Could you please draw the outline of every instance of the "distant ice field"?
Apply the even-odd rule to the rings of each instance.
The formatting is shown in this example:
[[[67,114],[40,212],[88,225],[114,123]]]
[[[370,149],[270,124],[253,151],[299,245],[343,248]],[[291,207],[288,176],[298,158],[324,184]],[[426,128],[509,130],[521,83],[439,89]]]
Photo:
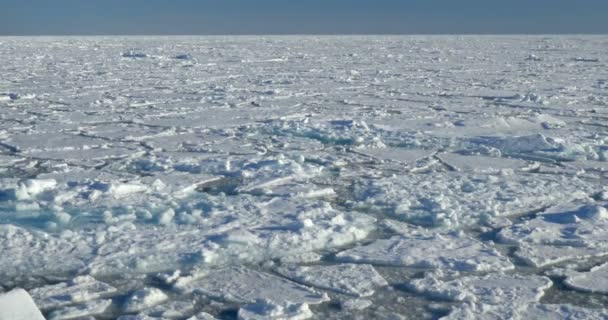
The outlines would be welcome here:
[[[20,310],[38,316],[32,301],[47,319],[522,319],[608,319],[608,36],[220,36],[206,37],[0,37],[0,307],[0,320]]]

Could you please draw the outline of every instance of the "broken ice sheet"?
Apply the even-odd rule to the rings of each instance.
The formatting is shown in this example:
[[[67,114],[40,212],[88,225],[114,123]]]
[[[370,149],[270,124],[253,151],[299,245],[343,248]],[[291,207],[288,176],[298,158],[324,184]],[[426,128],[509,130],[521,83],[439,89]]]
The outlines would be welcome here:
[[[33,276],[37,275],[42,276],[51,273],[65,273],[74,272],[84,267],[92,255],[91,250],[85,242],[73,233],[67,232],[61,237],[53,236],[40,231],[28,230],[17,226],[0,224],[0,252],[11,259],[0,259],[0,280],[4,283],[9,282],[16,277],[23,275]]]
[[[71,277],[93,275],[117,288],[118,300],[100,318],[125,316],[120,300],[151,283],[141,283],[125,289],[111,278],[145,279],[150,273],[269,263],[300,268],[306,263],[323,264],[328,255],[365,245],[392,244],[409,253],[404,240],[384,239],[385,231],[429,251],[411,263],[443,269],[475,269],[467,258],[471,254],[493,273],[509,266],[505,257],[492,254],[505,247],[475,238],[481,229],[485,240],[501,230],[511,233],[508,246],[517,246],[513,262],[539,266],[570,259],[585,259],[605,252],[599,230],[578,214],[579,223],[532,223],[546,207],[591,196],[599,207],[607,198],[599,195],[606,182],[606,115],[606,44],[601,37],[574,36],[510,37],[443,36],[431,37],[297,37],[76,38],[1,38],[0,51],[0,221],[23,231],[1,230],[0,252],[14,259],[0,259],[0,288],[54,286],[57,279],[70,283]],[[573,306],[532,303],[517,313],[523,317],[598,315]],[[352,315],[386,314],[388,289],[378,285],[369,299],[375,304]],[[375,218],[405,221],[439,230],[414,230],[410,227],[376,228]],[[171,302],[188,300],[178,292],[165,291],[169,300],[149,308],[170,316]],[[415,319],[424,317],[416,303],[406,299],[398,312]],[[310,307],[319,318],[340,317],[331,306]],[[464,245],[439,258],[444,241]],[[348,289],[361,294],[369,292],[366,279]],[[381,245],[385,258],[394,263],[396,253]],[[341,283],[328,276],[327,283],[310,285],[317,288]],[[571,290],[574,304],[588,294]],[[146,309],[131,317],[150,318]],[[538,244],[527,236],[545,234]],[[218,316],[230,306],[219,302]],[[574,61],[576,57],[599,60],[594,62]],[[142,59],[122,57],[131,51]],[[421,301],[425,294],[409,292]],[[604,264],[603,256],[592,260]]]
[[[586,292],[608,294],[608,264],[604,264],[593,268],[588,272],[569,272],[567,277],[564,282],[566,286],[572,289]]]
[[[539,175],[527,173],[514,174],[510,169],[502,174],[479,174],[473,175],[462,172],[432,172],[423,174],[419,173],[400,175],[378,179],[360,179],[354,186],[354,200],[350,203],[354,208],[389,214],[394,217],[419,225],[442,227],[452,229],[478,224],[495,218],[522,214],[559,201],[582,198],[595,191],[596,186],[582,178],[557,175]]]
[[[79,276],[70,281],[38,288],[31,290],[30,292],[38,307],[43,310],[53,309],[64,306],[111,296],[117,294],[117,289],[105,283],[101,282],[90,276]]]
[[[227,268],[211,270],[202,270],[191,275],[178,279],[174,286],[178,290],[182,292],[192,292],[207,295],[213,298],[242,303],[250,303],[260,299],[275,301],[279,303],[288,302],[297,303],[318,304],[326,301],[329,299],[326,294],[321,294],[312,289],[277,276],[243,267],[227,267]]]
[[[408,287],[412,290],[429,296],[436,299],[440,299],[463,302],[463,304],[456,306],[447,318],[452,319],[489,318],[504,319],[511,319],[518,316],[518,313],[525,309],[531,304],[537,303],[544,294],[544,291],[553,285],[552,281],[548,278],[540,276],[527,276],[496,273],[483,276],[468,276],[446,281],[429,274],[424,278],[410,281]]]
[[[266,319],[271,320],[273,319],[278,320],[282,319],[301,320],[312,318],[314,316],[307,303],[291,303],[287,302],[281,303],[276,303],[266,300],[259,300],[255,303],[246,305],[238,310],[238,320],[264,320]]]
[[[540,267],[554,263],[572,259],[606,255],[608,251],[608,210],[602,203],[591,203],[585,200],[553,206],[541,213],[535,218],[502,230],[496,235],[500,242],[518,244],[521,248],[515,253],[519,257],[533,266]]]
[[[278,272],[284,276],[298,282],[317,287],[357,297],[363,297],[373,295],[376,288],[388,285],[387,281],[370,265],[362,264],[337,264],[339,265],[321,266],[314,266],[288,267],[279,269]]]
[[[76,319],[88,316],[93,316],[103,314],[108,307],[112,304],[112,300],[93,300],[85,303],[73,306],[66,307],[53,311],[49,315],[49,320],[61,320]]]
[[[145,310],[162,303],[166,301],[168,297],[163,291],[157,288],[145,287],[134,292],[127,298],[122,307],[124,311],[129,313],[134,312]]]
[[[389,239],[376,240],[369,245],[356,247],[337,253],[336,258],[340,261],[396,266],[438,269],[447,269],[455,271],[471,272],[478,271],[495,271],[510,270],[514,268],[510,260],[490,245],[484,243],[460,233],[427,233],[427,234],[407,236],[395,236]]]
[[[489,320],[515,320],[542,319],[551,320],[574,319],[580,319],[599,320],[608,318],[608,312],[603,309],[589,309],[566,304],[550,304],[532,303],[509,310],[498,308],[494,309],[490,307],[478,307],[468,304],[453,308],[451,313],[440,319],[447,320],[488,319]]]

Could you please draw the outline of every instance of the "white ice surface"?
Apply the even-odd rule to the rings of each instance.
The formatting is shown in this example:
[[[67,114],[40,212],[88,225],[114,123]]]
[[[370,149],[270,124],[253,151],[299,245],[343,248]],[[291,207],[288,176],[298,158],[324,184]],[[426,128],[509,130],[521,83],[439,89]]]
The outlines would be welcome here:
[[[542,266],[567,260],[599,256],[608,254],[608,210],[603,203],[581,201],[554,206],[541,213],[535,218],[517,225],[501,230],[498,234],[498,239],[503,242],[517,244],[521,247],[516,253],[516,255],[533,266]]]
[[[112,304],[112,300],[92,300],[79,305],[65,307],[54,311],[49,314],[49,320],[58,320],[79,319],[88,316],[94,316],[98,315],[103,314],[108,307]]]
[[[30,293],[36,302],[37,306],[43,310],[53,309],[64,306],[112,296],[117,294],[117,289],[105,283],[99,281],[90,276],[79,276],[68,282],[61,283],[33,289]]]
[[[238,310],[238,320],[262,320],[266,319],[273,320],[302,320],[311,318],[314,316],[306,303],[302,303],[298,304],[294,303],[283,303],[279,304],[266,300],[259,300],[255,303],[246,305]]]
[[[24,289],[16,289],[6,293],[0,293],[0,320],[44,320],[43,316],[30,296]]]
[[[564,284],[572,289],[586,292],[608,294],[608,264],[604,264],[593,268],[588,272],[573,272],[565,279]]]
[[[221,317],[249,309],[260,298],[273,300],[269,310],[284,308],[286,303],[309,304],[319,319],[346,315],[363,318],[433,318],[449,304],[437,300],[430,306],[424,293],[401,292],[398,286],[415,278],[420,270],[449,274],[455,280],[487,274],[489,280],[506,270],[515,277],[542,273],[541,267],[561,263],[573,264],[568,280],[579,289],[551,288],[555,306],[533,300],[511,316],[600,317],[606,309],[585,309],[581,306],[608,307],[603,299],[587,299],[604,274],[590,267],[606,264],[605,210],[608,199],[608,72],[607,44],[603,36],[563,36],[342,36],[160,37],[0,37],[0,269],[0,291],[28,287],[47,315],[97,313],[100,318],[188,317],[205,312]],[[127,312],[122,307],[132,294],[146,288],[162,289],[167,300],[138,306],[143,310]],[[450,315],[481,314],[465,302]],[[350,307],[343,297],[365,296],[365,300]],[[495,304],[509,305],[509,295],[499,295]],[[200,299],[190,311],[190,292]],[[326,294],[338,300],[328,304]]]
[[[447,319],[483,319],[488,318],[505,319],[516,318],[532,304],[537,303],[544,294],[544,291],[552,286],[551,280],[545,277],[537,276],[526,276],[499,274],[492,274],[479,277],[475,276],[446,281],[442,280],[431,275],[423,279],[411,281],[409,285],[412,290],[423,293],[437,299],[442,299],[463,302],[463,304],[456,306]]]
[[[321,303],[328,300],[327,295],[319,293],[312,289],[277,276],[241,267],[229,267],[229,268],[205,271],[189,276],[180,278],[174,286],[178,290],[184,292],[192,292],[230,301],[241,302],[254,302],[260,299],[271,300],[281,304],[285,302],[315,304]]]
[[[500,271],[514,269],[513,265],[508,259],[495,249],[477,240],[457,233],[447,234],[429,232],[411,236],[395,236],[389,239],[378,240],[366,246],[358,247],[341,252],[336,255],[338,261],[343,261],[394,266],[402,266],[460,271]]]
[[[363,297],[373,295],[376,288],[388,285],[386,281],[371,265],[361,264],[342,264],[333,266],[306,266],[286,268],[279,270],[281,274],[295,281],[309,285],[334,291],[349,295],[353,295],[357,297]]]

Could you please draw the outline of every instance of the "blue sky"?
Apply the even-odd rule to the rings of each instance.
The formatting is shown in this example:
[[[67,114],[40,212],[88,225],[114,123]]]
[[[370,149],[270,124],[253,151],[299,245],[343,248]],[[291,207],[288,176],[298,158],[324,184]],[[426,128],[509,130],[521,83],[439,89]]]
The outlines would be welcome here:
[[[200,0],[0,0],[0,35],[47,35],[146,34],[361,34],[403,33],[407,34],[462,33],[608,33],[608,0],[361,0]]]

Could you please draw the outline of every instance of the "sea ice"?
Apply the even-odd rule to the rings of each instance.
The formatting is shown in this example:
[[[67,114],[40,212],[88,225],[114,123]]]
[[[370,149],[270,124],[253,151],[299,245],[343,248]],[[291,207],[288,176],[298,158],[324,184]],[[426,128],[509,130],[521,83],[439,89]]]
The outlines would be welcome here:
[[[370,265],[363,264],[359,265],[355,264],[340,264],[332,266],[306,266],[280,269],[279,272],[283,275],[298,282],[321,288],[335,291],[341,293],[358,297],[363,297],[373,295],[376,288],[388,285],[385,279]]]
[[[516,252],[517,256],[534,266],[540,267],[549,264],[567,260],[608,254],[608,234],[607,230],[608,218],[608,209],[599,203],[589,203],[582,200],[581,201],[555,206],[541,213],[535,218],[502,230],[498,233],[497,237],[501,242],[519,244],[521,248]]]
[[[493,271],[510,270],[514,268],[513,264],[497,250],[486,244],[467,236],[456,233],[450,234],[434,233],[430,232],[426,234],[407,236],[395,236],[389,239],[377,240],[368,245],[356,247],[339,253],[335,257],[340,261],[386,265],[439,269],[470,272],[477,271]]]
[[[25,290],[20,289],[16,289],[6,293],[0,293],[0,320],[43,320],[45,319],[30,296]]]
[[[302,320],[311,318],[314,316],[306,303],[277,303],[266,300],[259,300],[255,303],[246,305],[238,310],[238,320],[262,320],[266,319],[281,320],[285,319],[296,320]]]
[[[166,301],[168,297],[162,290],[155,288],[146,287],[146,288],[141,289],[134,292],[129,296],[125,302],[122,307],[125,312],[135,312],[147,309],[154,306]]]
[[[105,283],[101,282],[90,276],[79,276],[70,281],[38,288],[31,290],[31,294],[39,308],[43,310],[54,309],[72,304],[84,302],[101,298],[105,298],[117,294],[117,289]]]
[[[211,297],[226,300],[243,303],[250,303],[260,299],[265,299],[281,303],[287,302],[296,303],[318,304],[328,300],[327,296],[306,287],[273,275],[241,267],[229,267],[223,269],[203,271],[194,275],[180,278],[176,283],[174,287],[180,291],[185,292],[192,292],[207,295]]]

